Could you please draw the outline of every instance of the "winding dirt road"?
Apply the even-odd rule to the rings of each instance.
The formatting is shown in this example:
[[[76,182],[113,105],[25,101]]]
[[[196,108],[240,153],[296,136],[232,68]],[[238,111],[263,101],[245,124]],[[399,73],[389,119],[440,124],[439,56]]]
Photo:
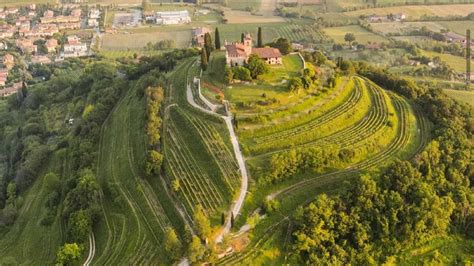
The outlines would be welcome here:
[[[92,232],[89,236],[89,241],[90,247],[88,256],[86,260],[83,265],[84,266],[89,266],[93,259],[95,254],[95,238],[93,233]]]
[[[188,103],[192,106],[206,113],[222,118],[225,122],[229,132],[231,141],[233,148],[239,167],[241,174],[241,186],[239,196],[231,208],[231,212],[235,217],[239,215],[241,209],[248,189],[248,176],[244,158],[239,145],[238,140],[233,127],[232,122],[232,115],[226,116],[221,115],[206,109],[196,103],[193,97],[190,84],[188,82],[186,95]],[[230,231],[231,227],[231,221],[230,217],[228,217],[225,224],[223,229],[216,238],[215,241],[218,243],[222,241],[224,235]]]

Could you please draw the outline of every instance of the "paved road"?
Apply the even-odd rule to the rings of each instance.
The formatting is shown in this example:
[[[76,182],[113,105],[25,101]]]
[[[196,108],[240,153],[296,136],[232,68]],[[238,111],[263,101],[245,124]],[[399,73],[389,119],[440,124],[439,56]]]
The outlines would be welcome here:
[[[238,140],[233,127],[232,122],[232,115],[224,116],[203,108],[195,102],[192,93],[190,85],[188,83],[187,88],[187,100],[189,104],[198,109],[206,113],[216,116],[221,117],[225,122],[229,132],[233,148],[239,167],[241,174],[241,185],[239,197],[233,205],[231,211],[234,215],[234,217],[238,216],[242,207],[248,188],[248,176],[244,158],[239,145]],[[221,242],[224,235],[230,231],[231,227],[231,221],[230,216],[226,221],[223,229],[216,238],[216,242]]]

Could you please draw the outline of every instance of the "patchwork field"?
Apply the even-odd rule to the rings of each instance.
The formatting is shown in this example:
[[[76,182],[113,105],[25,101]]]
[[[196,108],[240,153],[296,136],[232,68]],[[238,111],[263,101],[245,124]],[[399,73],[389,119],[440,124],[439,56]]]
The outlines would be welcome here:
[[[382,15],[394,14],[398,13],[402,13],[406,15],[408,20],[420,19],[421,18],[427,16],[427,17],[432,16],[446,17],[451,16],[466,16],[474,11],[474,5],[470,4],[458,4],[454,5],[425,5],[403,6],[399,6],[378,8],[374,8],[352,11],[343,13],[353,17],[358,17],[364,15],[368,16],[373,14]]]
[[[337,43],[347,43],[344,39],[345,34],[349,33],[353,33],[358,43],[366,44],[369,42],[375,42],[380,43],[389,41],[383,37],[370,32],[359,26],[355,25],[350,26],[336,27],[328,28],[324,28],[323,30],[329,38],[333,39]]]

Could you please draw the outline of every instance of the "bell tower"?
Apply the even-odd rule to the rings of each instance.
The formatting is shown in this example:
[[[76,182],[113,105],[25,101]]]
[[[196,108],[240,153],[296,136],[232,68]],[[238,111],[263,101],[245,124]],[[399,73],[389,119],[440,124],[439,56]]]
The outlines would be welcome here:
[[[245,36],[244,41],[244,45],[250,47],[252,47],[253,41],[251,36],[248,32]]]

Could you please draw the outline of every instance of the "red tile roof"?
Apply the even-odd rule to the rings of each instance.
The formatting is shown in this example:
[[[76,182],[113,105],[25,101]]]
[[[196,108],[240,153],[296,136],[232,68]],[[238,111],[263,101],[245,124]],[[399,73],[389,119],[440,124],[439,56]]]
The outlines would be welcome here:
[[[253,48],[252,51],[252,53],[257,55],[261,58],[263,59],[274,58],[278,58],[282,57],[282,56],[279,50],[275,48]]]

